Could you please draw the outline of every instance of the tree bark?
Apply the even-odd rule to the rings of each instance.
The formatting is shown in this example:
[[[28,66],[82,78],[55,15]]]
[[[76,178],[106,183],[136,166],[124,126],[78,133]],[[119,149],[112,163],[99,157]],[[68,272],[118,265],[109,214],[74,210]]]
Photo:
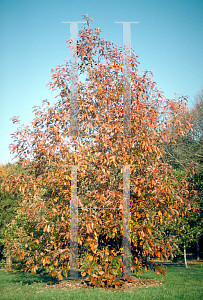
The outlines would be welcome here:
[[[185,267],[188,268],[186,256],[186,246],[184,242],[184,257]]]
[[[196,236],[196,240],[197,254],[197,259],[199,262],[200,257],[199,256],[199,240],[200,236],[197,232]]]
[[[6,256],[6,264],[9,269],[11,266],[11,259],[9,255],[7,258]]]

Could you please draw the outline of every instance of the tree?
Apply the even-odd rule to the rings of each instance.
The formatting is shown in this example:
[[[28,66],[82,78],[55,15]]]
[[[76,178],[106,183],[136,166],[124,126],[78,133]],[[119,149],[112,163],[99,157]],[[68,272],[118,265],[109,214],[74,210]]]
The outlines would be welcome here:
[[[190,111],[190,113],[193,119],[193,130],[191,134],[193,139],[193,149],[190,150],[193,154],[193,160],[195,161],[196,165],[195,169],[195,173],[192,179],[193,188],[197,190],[197,196],[198,212],[193,215],[191,222],[195,228],[196,235],[194,239],[196,241],[196,245],[197,259],[199,259],[199,240],[203,232],[202,229],[203,207],[203,145],[203,117],[203,88],[198,92],[197,92],[194,98],[193,106]]]
[[[68,274],[70,251],[70,209],[71,189],[70,182],[71,174],[70,165],[79,165],[78,176],[78,202],[83,211],[79,216],[79,243],[85,251],[85,261],[81,261],[82,276],[88,274],[93,284],[101,286],[110,286],[123,284],[115,277],[122,274],[122,248],[117,251],[107,248],[97,250],[97,241],[102,232],[107,232],[106,236],[110,243],[114,237],[122,234],[122,211],[110,210],[106,212],[105,207],[123,208],[122,171],[121,165],[131,164],[131,239],[133,264],[132,269],[139,273],[149,269],[165,274],[162,266],[149,260],[149,256],[168,257],[173,251],[174,238],[165,236],[164,226],[172,224],[176,215],[185,215],[190,207],[186,180],[177,180],[172,177],[170,166],[162,161],[163,151],[163,140],[171,142],[169,129],[171,123],[184,136],[186,129],[177,116],[170,113],[177,107],[174,100],[165,100],[146,71],[143,76],[137,74],[137,58],[132,50],[131,57],[131,133],[128,137],[122,134],[122,97],[124,84],[122,73],[122,54],[112,42],[107,42],[99,37],[100,29],[90,29],[88,16],[84,16],[88,24],[80,32],[78,40],[78,65],[82,73],[88,72],[86,84],[78,83],[78,119],[79,135],[68,140],[70,133],[70,100],[69,85],[71,74],[68,62],[52,71],[52,82],[48,83],[52,90],[60,89],[60,99],[52,108],[48,103],[47,107],[35,108],[35,117],[31,127],[22,127],[14,134],[15,141],[10,150],[15,153],[27,173],[19,178],[15,188],[21,191],[23,199],[16,220],[8,226],[6,238],[9,254],[22,265],[22,270],[36,272],[44,269],[49,273],[61,279]],[[86,207],[101,207],[97,212],[86,210]],[[184,102],[186,98],[182,97],[183,103],[181,107],[184,111]],[[24,224],[17,227],[19,220]],[[71,145],[76,151],[71,151]],[[4,185],[9,186],[8,180]],[[189,169],[186,177],[191,173]]]
[[[21,200],[19,193],[16,193],[12,186],[10,190],[7,189],[9,188],[2,189],[0,193],[0,259],[3,259],[3,251],[4,245],[2,242],[3,234],[6,228],[6,225],[11,222],[14,218],[18,207]],[[22,172],[21,165],[17,164],[11,164],[9,163],[5,165],[1,165],[0,170],[0,184],[10,175],[13,179],[18,177],[18,173]],[[13,184],[15,181],[13,180]]]
[[[165,143],[165,151],[164,160],[171,164],[174,171],[177,175],[187,170],[188,164],[194,164],[194,169],[193,176],[189,179],[190,185],[190,190],[194,189],[196,192],[195,198],[193,198],[194,204],[196,206],[196,210],[194,213],[191,209],[189,214],[185,218],[178,221],[179,225],[177,231],[180,238],[180,247],[185,249],[186,245],[191,247],[195,242],[197,245],[197,258],[198,256],[198,247],[199,249],[198,242],[199,238],[202,232],[202,205],[202,194],[203,190],[202,189],[203,185],[202,180],[203,177],[202,168],[203,148],[202,147],[203,128],[202,124],[203,114],[203,101],[202,103],[203,95],[203,91],[201,91],[195,96],[195,100],[193,103],[193,107],[185,112],[180,112],[181,118],[181,122],[185,124],[189,121],[193,122],[192,123],[192,130],[188,132],[183,136],[178,135],[172,130],[175,143],[171,145],[172,144]],[[183,227],[183,223],[185,224]]]
[[[197,93],[194,99],[193,107],[190,112],[194,121],[193,122],[193,129],[192,136],[195,143],[193,150],[195,162],[197,163],[195,170],[196,175],[195,180],[196,184],[196,188],[199,192],[199,196],[202,197],[202,192],[203,192],[202,188],[203,176],[203,89],[201,89],[201,91]]]
[[[201,229],[200,224],[196,224],[197,212],[198,207],[194,205],[193,210],[191,207],[184,216],[178,215],[174,218],[174,222],[165,227],[165,231],[168,236],[175,236],[176,238],[176,243],[177,253],[174,254],[180,253],[180,249],[182,248],[184,253],[184,258],[186,269],[187,267],[186,252],[186,248],[195,238],[197,232]],[[180,170],[173,169],[172,172],[172,176],[177,179],[179,180],[185,178],[185,172]],[[191,191],[193,192],[189,193],[189,197],[193,199],[194,202],[194,192],[189,186],[188,188],[189,192]]]

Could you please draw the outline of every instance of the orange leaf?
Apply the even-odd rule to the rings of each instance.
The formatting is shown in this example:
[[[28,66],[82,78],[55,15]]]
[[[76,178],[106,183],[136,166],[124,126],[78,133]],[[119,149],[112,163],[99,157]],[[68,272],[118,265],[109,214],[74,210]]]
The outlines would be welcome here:
[[[61,274],[59,274],[58,277],[59,280],[63,280],[63,278]]]
[[[148,231],[150,235],[152,234],[151,230],[152,229],[148,228]]]
[[[161,218],[162,216],[162,215],[161,211],[158,211],[158,214]]]
[[[92,271],[91,273],[92,269],[90,268],[89,268],[87,273],[90,275],[91,275]]]
[[[86,224],[88,234],[89,233],[91,232],[91,228],[89,224]]]
[[[47,226],[46,224],[43,230],[43,232],[46,232],[47,230]]]
[[[37,239],[36,238],[34,242],[38,244],[39,246],[39,240]]]

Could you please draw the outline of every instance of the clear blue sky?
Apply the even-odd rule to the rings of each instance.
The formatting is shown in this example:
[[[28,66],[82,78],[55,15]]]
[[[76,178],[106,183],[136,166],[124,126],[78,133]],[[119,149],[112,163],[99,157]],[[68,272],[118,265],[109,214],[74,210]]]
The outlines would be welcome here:
[[[157,87],[162,90],[167,98],[174,98],[174,93],[189,95],[189,108],[195,95],[203,86],[203,0],[114,0],[87,1],[81,0],[0,0],[0,64],[1,68],[0,79],[0,164],[10,163],[13,156],[9,153],[8,145],[12,142],[10,134],[17,130],[18,125],[13,125],[9,118],[20,115],[21,124],[29,125],[34,117],[32,106],[41,106],[42,100],[46,99],[52,104],[57,101],[54,97],[58,93],[53,93],[45,86],[51,79],[50,71],[57,65],[62,65],[65,59],[70,59],[66,41],[70,34],[70,24],[62,24],[62,21],[82,21],[82,15],[86,14],[95,21],[90,23],[92,28],[100,27],[102,31],[101,37],[109,40],[122,47],[122,24],[115,24],[114,21],[139,21],[140,23],[131,25],[131,46],[139,57],[140,64],[139,73],[143,70],[149,70],[153,72]],[[83,24],[79,24],[80,31]]]

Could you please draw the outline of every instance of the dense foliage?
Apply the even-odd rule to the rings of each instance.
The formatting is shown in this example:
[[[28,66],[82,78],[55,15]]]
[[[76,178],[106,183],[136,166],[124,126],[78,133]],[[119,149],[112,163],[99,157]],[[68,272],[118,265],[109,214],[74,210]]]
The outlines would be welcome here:
[[[11,186],[10,190],[6,185],[0,192],[0,259],[4,258],[3,257],[3,250],[4,246],[3,241],[3,233],[5,232],[7,224],[9,224],[14,218],[16,214],[16,210],[18,209],[20,202],[21,204],[21,199],[20,194],[15,191],[15,190],[16,189]],[[17,177],[19,173],[23,172],[21,165],[8,163],[9,164],[3,165],[0,168],[0,184],[4,181],[6,177],[10,176]]]
[[[191,208],[185,217],[177,220],[175,225],[170,232],[177,235],[179,239],[178,244],[181,251],[185,245],[190,253],[196,251],[197,258],[199,255],[199,241],[203,233],[202,229],[203,225],[202,221],[203,219],[203,123],[202,125],[203,117],[203,89],[195,95],[192,108],[181,114],[182,123],[187,124],[187,119],[192,119],[192,130],[183,136],[173,134],[175,142],[174,144],[169,144],[165,143],[164,148],[165,151],[164,156],[164,160],[169,162],[173,169],[173,172],[176,177],[185,176],[185,170],[186,172],[189,164],[194,164],[194,169],[193,176],[188,179],[190,186],[190,190],[193,189],[197,192],[193,200],[196,209],[195,213]]]
[[[71,165],[78,165],[78,203],[83,210],[79,215],[79,244],[86,258],[79,261],[83,276],[89,273],[92,283],[102,286],[122,283],[115,279],[116,275],[122,275],[122,248],[117,249],[98,247],[98,238],[104,233],[110,244],[116,235],[122,235],[123,182],[123,165],[131,165],[131,237],[133,269],[139,274],[148,269],[164,273],[162,266],[150,260],[149,256],[168,257],[175,251],[176,236],[166,234],[165,229],[168,226],[172,227],[178,216],[184,217],[192,205],[193,190],[189,188],[188,179],[194,171],[191,165],[183,177],[177,178],[173,176],[170,165],[162,159],[164,152],[163,141],[172,144],[174,139],[171,133],[171,127],[177,135],[185,135],[191,128],[190,121],[185,125],[180,122],[180,113],[186,110],[186,97],[181,97],[176,100],[166,100],[146,71],[141,77],[137,71],[138,60],[132,50],[131,55],[131,136],[122,135],[122,117],[123,113],[122,98],[124,85],[122,71],[122,53],[111,41],[107,42],[99,37],[100,29],[92,30],[89,25],[89,19],[85,16],[87,23],[79,33],[78,44],[78,66],[82,73],[88,72],[86,84],[78,83],[78,119],[79,135],[70,140],[70,91],[71,71],[69,61],[52,71],[52,80],[49,84],[52,90],[58,88],[60,92],[58,101],[52,108],[45,100],[42,108],[34,108],[35,116],[31,127],[21,126],[14,134],[15,141],[11,148],[25,171],[16,179],[11,177],[3,179],[2,188],[10,189],[14,179],[16,192],[20,192],[22,196],[21,206],[15,218],[9,225],[5,233],[5,253],[11,257],[14,265],[19,266],[25,271],[35,272],[43,270],[61,279],[68,274],[70,253],[70,229]],[[91,207],[99,207],[99,210],[84,210]],[[106,211],[105,207],[118,208]],[[14,122],[19,121],[13,117]]]

